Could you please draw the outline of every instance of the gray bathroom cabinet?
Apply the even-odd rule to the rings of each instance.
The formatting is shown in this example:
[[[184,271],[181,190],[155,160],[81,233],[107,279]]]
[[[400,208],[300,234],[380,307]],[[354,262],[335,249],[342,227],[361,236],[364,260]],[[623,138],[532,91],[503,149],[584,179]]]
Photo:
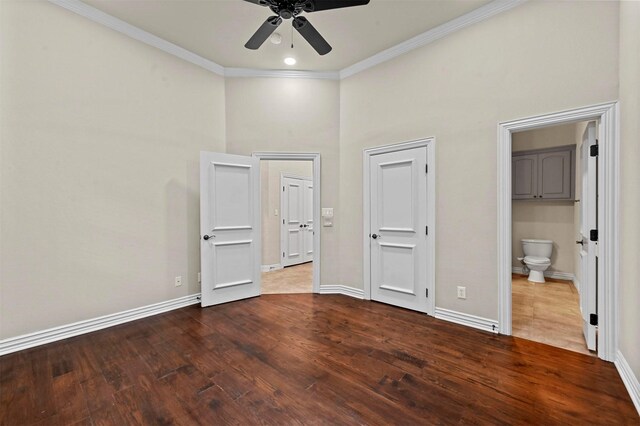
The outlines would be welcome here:
[[[572,145],[539,150],[514,152],[512,156],[512,200],[573,200],[575,191],[575,146]]]

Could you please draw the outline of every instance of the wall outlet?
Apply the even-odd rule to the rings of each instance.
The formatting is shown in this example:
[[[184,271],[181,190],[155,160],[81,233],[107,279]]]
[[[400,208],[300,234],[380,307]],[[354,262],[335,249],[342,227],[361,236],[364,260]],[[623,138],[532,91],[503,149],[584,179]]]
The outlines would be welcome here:
[[[201,283],[201,274],[202,273],[198,272],[197,279],[198,283]]]
[[[278,216],[279,214],[279,213],[278,209],[275,209],[274,212],[274,216]]]
[[[457,289],[457,298],[462,299],[466,299],[466,287],[462,286],[458,286]]]
[[[177,276],[176,278],[175,276],[175,287],[180,287],[182,284],[182,278],[181,276]]]

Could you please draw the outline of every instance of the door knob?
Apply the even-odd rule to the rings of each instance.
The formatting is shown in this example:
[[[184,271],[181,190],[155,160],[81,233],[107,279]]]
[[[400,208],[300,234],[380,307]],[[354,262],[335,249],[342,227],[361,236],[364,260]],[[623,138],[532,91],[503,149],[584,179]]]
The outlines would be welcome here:
[[[374,233],[374,234],[371,235],[371,238],[376,239],[380,237],[382,237],[378,235]]]
[[[210,239],[211,238],[215,238],[215,235],[210,235],[212,236],[206,235],[205,236],[204,234],[203,239],[206,241]]]
[[[580,241],[576,241],[576,244],[584,245],[584,241],[582,240],[578,240]]]

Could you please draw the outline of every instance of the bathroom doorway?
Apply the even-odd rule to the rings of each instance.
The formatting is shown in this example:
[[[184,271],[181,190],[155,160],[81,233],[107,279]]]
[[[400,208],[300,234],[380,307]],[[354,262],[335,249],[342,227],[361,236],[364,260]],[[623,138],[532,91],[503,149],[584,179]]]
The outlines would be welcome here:
[[[512,141],[512,331],[515,336],[586,354],[592,354],[587,345],[583,333],[579,286],[576,273],[578,269],[580,246],[576,243],[580,230],[581,158],[577,153],[581,152],[582,139],[588,123],[578,122],[513,133]]]
[[[508,122],[499,124],[499,244],[500,332],[592,355],[611,361],[615,359],[617,266],[616,223],[618,201],[617,152],[619,143],[616,124],[617,102]]]

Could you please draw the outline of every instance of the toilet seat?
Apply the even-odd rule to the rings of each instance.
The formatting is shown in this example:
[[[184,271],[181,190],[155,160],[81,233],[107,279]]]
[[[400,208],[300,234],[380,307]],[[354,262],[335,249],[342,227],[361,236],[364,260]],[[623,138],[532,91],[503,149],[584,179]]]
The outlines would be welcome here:
[[[524,262],[527,263],[536,265],[540,265],[551,264],[550,259],[542,257],[531,256],[527,256],[524,258]]]

